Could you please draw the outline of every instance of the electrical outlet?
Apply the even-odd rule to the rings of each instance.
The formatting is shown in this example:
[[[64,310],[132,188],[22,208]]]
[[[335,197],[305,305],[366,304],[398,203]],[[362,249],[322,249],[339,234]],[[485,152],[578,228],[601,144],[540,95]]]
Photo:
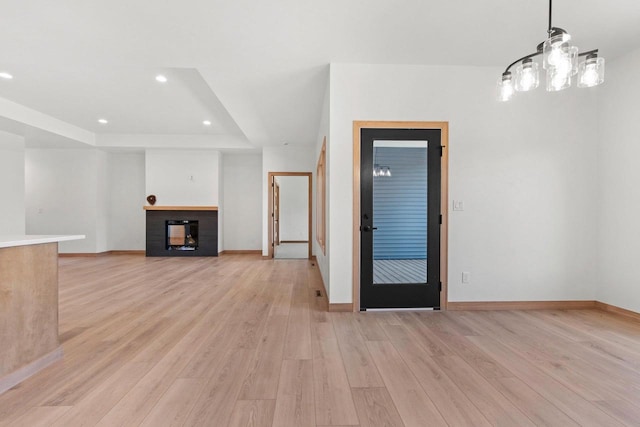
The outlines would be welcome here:
[[[462,282],[463,284],[467,284],[470,283],[470,272],[462,272]]]
[[[453,210],[456,211],[464,211],[464,203],[463,201],[455,200],[453,202]]]

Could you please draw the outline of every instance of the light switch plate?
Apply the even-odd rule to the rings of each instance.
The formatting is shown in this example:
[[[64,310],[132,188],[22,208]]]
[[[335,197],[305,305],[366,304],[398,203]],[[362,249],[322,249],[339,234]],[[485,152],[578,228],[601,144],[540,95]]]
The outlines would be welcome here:
[[[453,202],[453,210],[456,211],[464,211],[464,203],[463,201],[455,200]]]

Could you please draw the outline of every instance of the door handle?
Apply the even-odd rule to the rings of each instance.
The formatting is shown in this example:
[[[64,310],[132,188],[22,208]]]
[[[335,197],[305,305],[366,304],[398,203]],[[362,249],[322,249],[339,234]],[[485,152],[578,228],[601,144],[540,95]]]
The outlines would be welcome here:
[[[368,232],[369,232],[373,230],[377,230],[377,227],[373,227],[366,225],[368,226],[361,226],[361,231]]]

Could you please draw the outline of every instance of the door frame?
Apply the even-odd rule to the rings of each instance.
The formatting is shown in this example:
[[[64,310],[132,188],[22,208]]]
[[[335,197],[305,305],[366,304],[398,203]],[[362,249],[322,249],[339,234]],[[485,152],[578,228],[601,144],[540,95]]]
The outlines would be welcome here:
[[[441,211],[442,219],[440,243],[440,280],[442,284],[442,290],[440,294],[440,310],[447,310],[448,294],[448,169],[448,153],[449,149],[448,122],[414,121],[353,121],[353,128],[353,253],[352,267],[353,271],[352,284],[353,312],[359,312],[360,302],[360,219],[361,216],[360,201],[360,187],[361,128],[422,129],[439,129],[441,133],[442,157],[441,164]]]
[[[275,228],[274,244],[277,246],[280,245],[280,197],[279,184],[274,180],[274,214],[273,218],[275,223],[274,229]]]
[[[268,237],[269,246],[268,249],[268,258],[273,259],[274,257],[274,235],[273,231],[274,223],[274,203],[273,199],[274,187],[274,178],[277,176],[304,176],[308,177],[308,249],[308,259],[312,259],[312,202],[311,198],[312,194],[312,172],[268,172]]]

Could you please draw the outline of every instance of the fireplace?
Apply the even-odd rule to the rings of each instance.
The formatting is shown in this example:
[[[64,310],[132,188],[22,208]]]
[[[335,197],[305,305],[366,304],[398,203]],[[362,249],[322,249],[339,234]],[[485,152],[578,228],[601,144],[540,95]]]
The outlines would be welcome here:
[[[166,250],[190,251],[194,251],[198,249],[198,225],[199,221],[195,220],[166,220]]]
[[[216,207],[168,207],[146,206],[146,255],[151,257],[158,256],[218,256],[218,213]]]

